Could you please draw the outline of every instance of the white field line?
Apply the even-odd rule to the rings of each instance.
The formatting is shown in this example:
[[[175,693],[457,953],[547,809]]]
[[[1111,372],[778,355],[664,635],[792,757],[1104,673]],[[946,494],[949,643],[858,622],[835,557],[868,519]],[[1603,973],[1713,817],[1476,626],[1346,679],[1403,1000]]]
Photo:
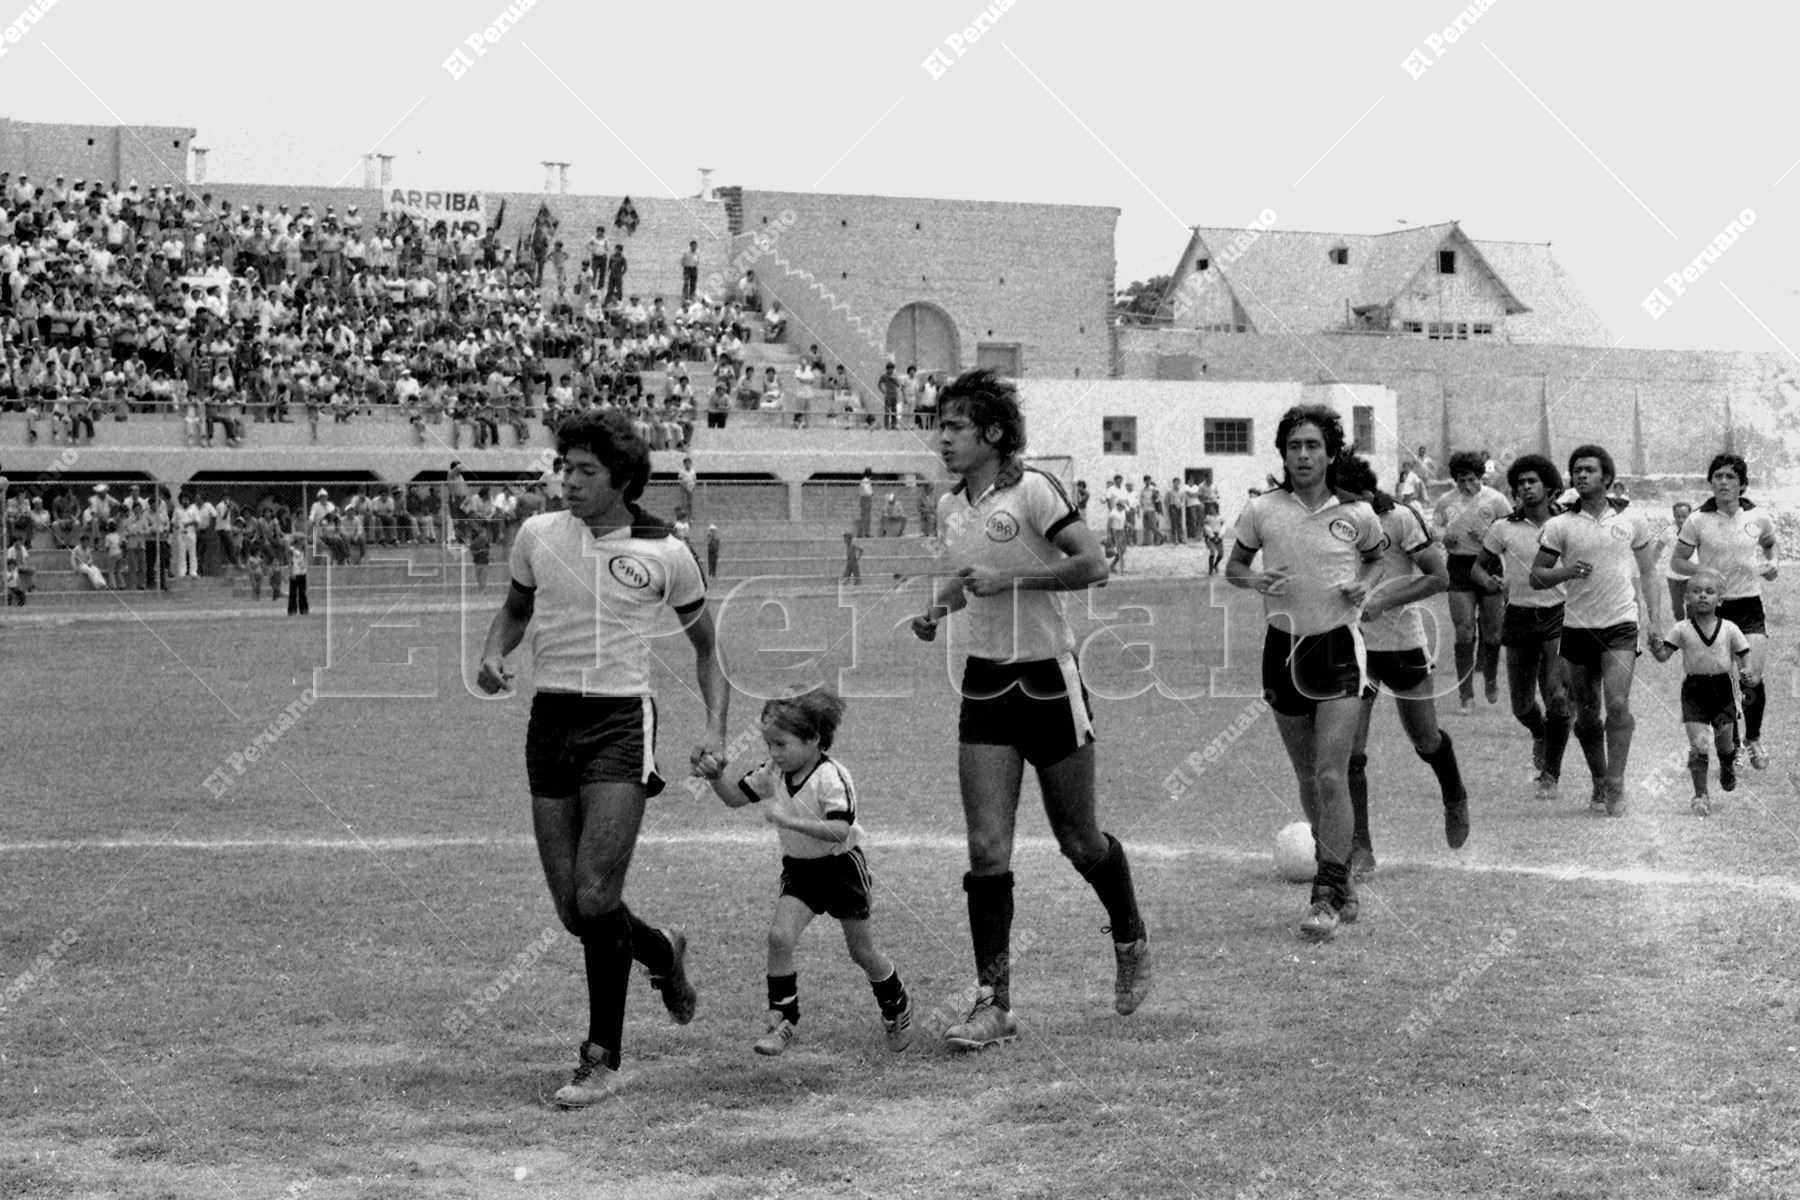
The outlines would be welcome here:
[[[32,854],[75,851],[141,851],[155,849],[213,851],[280,849],[397,852],[453,848],[534,847],[533,838],[523,835],[450,837],[446,836],[339,838],[270,837],[202,839],[129,838],[0,842],[0,854]],[[1579,864],[1533,864],[1397,858],[1383,855],[1384,874],[1400,867],[1625,884],[1643,887],[1694,887],[1769,892],[1800,900],[1800,881],[1777,877],[1756,877],[1638,868],[1600,868]],[[1239,863],[1267,863],[1271,854],[1209,844],[1132,841],[1127,848],[1132,856],[1160,860],[1201,859]],[[640,845],[750,846],[770,844],[771,838],[762,830],[720,830],[644,835]],[[868,836],[872,848],[910,848],[964,854],[967,841],[950,835],[891,833]],[[1059,853],[1055,839],[1042,836],[1018,837],[1018,851],[1050,857]]]

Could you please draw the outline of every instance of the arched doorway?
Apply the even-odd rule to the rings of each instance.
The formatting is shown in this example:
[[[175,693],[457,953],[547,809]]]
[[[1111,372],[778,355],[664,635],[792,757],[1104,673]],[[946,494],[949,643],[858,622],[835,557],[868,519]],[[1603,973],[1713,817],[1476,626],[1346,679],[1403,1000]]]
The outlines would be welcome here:
[[[960,373],[960,360],[957,331],[949,316],[938,306],[924,302],[914,302],[901,307],[890,323],[886,337],[886,348],[903,374],[907,365],[916,365],[921,373],[941,372],[948,378]]]

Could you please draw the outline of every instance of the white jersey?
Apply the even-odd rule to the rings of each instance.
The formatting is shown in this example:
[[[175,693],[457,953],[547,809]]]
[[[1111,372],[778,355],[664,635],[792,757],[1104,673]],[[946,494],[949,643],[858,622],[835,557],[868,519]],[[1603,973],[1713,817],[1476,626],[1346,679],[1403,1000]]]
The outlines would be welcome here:
[[[1511,513],[1512,506],[1505,496],[1493,488],[1483,485],[1473,497],[1466,496],[1458,489],[1454,489],[1439,500],[1434,513],[1436,532],[1444,543],[1449,554],[1470,557],[1479,553],[1483,536],[1491,524]]]
[[[1691,513],[1677,541],[1694,549],[1693,560],[1701,566],[1718,571],[1724,581],[1722,597],[1728,600],[1761,596],[1760,572],[1764,564],[1760,540],[1774,531],[1773,521],[1767,511],[1746,500],[1740,502],[1739,512],[1730,516],[1718,510],[1715,500],[1709,500]]]
[[[1602,629],[1637,621],[1635,581],[1638,577],[1635,551],[1648,545],[1651,537],[1642,515],[1631,508],[1617,509],[1609,503],[1599,518],[1579,508],[1557,514],[1546,523],[1540,537],[1540,548],[1553,552],[1564,565],[1584,560],[1592,565],[1592,575],[1566,582],[1565,627],[1581,629]]]
[[[1382,525],[1367,501],[1331,494],[1318,509],[1311,509],[1285,486],[1251,498],[1237,520],[1236,541],[1248,550],[1262,552],[1264,571],[1285,570],[1289,574],[1280,594],[1263,593],[1266,620],[1297,638],[1314,635],[1345,626],[1356,628],[1360,611],[1341,595],[1340,587],[1357,579],[1362,563],[1378,555],[1383,537]]]
[[[1398,503],[1378,517],[1383,534],[1381,545],[1383,573],[1375,594],[1384,589],[1399,587],[1419,572],[1414,556],[1433,545],[1433,537],[1423,518],[1410,503]],[[1416,601],[1387,611],[1360,624],[1366,648],[1370,651],[1396,651],[1423,648],[1427,645],[1420,604]]]
[[[1563,604],[1566,598],[1566,586],[1561,584],[1549,589],[1536,589],[1531,586],[1529,575],[1539,549],[1542,528],[1518,511],[1492,523],[1483,536],[1481,547],[1501,561],[1507,589],[1506,602],[1509,607],[1533,609],[1551,608]]]
[[[777,826],[780,849],[785,856],[797,858],[821,858],[848,852],[861,844],[861,827],[856,824],[856,793],[850,773],[832,758],[822,755],[810,773],[796,785],[771,761],[766,761],[740,779],[739,788],[753,802],[772,802],[784,816],[812,821],[841,821],[847,826],[843,842],[829,841]]]
[[[1064,528],[1079,521],[1079,513],[1059,482],[1047,473],[1015,462],[1003,463],[993,484],[972,502],[962,482],[938,501],[939,528],[950,559],[957,566],[983,566],[998,570],[1039,571],[1068,557],[1053,541]],[[997,662],[1021,662],[1053,659],[1074,650],[1074,635],[1064,615],[1064,593],[1049,590],[1014,588],[989,597],[967,594],[965,649],[973,656]]]
[[[1721,618],[1717,620],[1711,638],[1701,634],[1690,617],[1675,624],[1664,637],[1666,643],[1681,648],[1685,676],[1703,676],[1734,675],[1740,655],[1748,655],[1750,647],[1746,637],[1735,623]]]
[[[666,607],[685,617],[705,603],[705,584],[691,550],[664,526],[634,509],[635,525],[596,537],[578,517],[565,510],[531,517],[521,527],[511,548],[510,567],[513,585],[533,594],[534,606],[530,627],[536,690],[607,696],[649,696],[652,657],[673,630],[661,613]]]

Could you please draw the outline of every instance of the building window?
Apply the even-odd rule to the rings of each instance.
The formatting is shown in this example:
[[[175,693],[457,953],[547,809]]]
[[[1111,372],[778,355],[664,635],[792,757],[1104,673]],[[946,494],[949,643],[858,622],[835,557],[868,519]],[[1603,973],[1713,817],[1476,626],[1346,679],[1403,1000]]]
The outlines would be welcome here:
[[[1469,323],[1443,322],[1430,322],[1427,327],[1427,336],[1429,340],[1468,340],[1470,333]]]
[[[1103,454],[1112,454],[1135,455],[1137,440],[1137,420],[1135,416],[1103,416]]]
[[[1206,258],[1200,258],[1196,261],[1195,272],[1204,272],[1209,268],[1210,260]]]
[[[1438,270],[1440,275],[1453,275],[1457,273],[1456,254],[1454,250],[1439,250],[1438,255]]]
[[[978,342],[976,367],[988,368],[1005,377],[1018,378],[1022,371],[1022,361],[1021,346],[1016,343],[1000,343]]]
[[[1418,321],[1402,321],[1402,328],[1403,332],[1409,334],[1422,334],[1424,331],[1423,323]]]
[[[1374,418],[1374,408],[1370,405],[1354,405],[1353,410],[1352,432],[1353,446],[1361,454],[1366,456],[1372,453],[1375,439]]]
[[[1335,265],[1348,265],[1349,261],[1349,252],[1347,247],[1340,246],[1332,249],[1329,253],[1330,261]]]
[[[1203,430],[1203,447],[1206,455],[1252,454],[1252,420],[1232,418],[1205,418]]]
[[[1491,336],[1494,332],[1494,325],[1490,323],[1474,323],[1472,326],[1472,333],[1476,336]]]

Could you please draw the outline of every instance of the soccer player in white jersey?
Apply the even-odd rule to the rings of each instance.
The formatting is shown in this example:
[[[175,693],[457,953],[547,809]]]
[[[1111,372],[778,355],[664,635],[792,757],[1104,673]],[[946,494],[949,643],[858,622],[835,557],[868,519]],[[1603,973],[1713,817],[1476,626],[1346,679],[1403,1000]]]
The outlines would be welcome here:
[[[1363,712],[1362,694],[1367,684],[1365,648],[1359,626],[1361,608],[1381,573],[1382,527],[1371,505],[1357,496],[1336,491],[1336,468],[1346,444],[1340,415],[1327,405],[1289,408],[1277,426],[1276,443],[1284,462],[1284,478],[1275,488],[1251,497],[1237,520],[1236,539],[1225,574],[1232,585],[1262,593],[1268,626],[1262,660],[1263,687],[1294,770],[1301,804],[1314,833],[1317,863],[1309,910],[1297,932],[1307,940],[1326,940],[1359,914],[1349,867],[1355,825],[1347,785],[1348,766]],[[1252,565],[1260,551],[1262,570]]]
[[[1431,767],[1440,785],[1447,844],[1455,850],[1465,844],[1469,831],[1468,798],[1450,735],[1438,726],[1433,671],[1419,602],[1446,590],[1448,582],[1445,554],[1416,508],[1379,489],[1374,470],[1363,458],[1347,453],[1338,461],[1338,490],[1367,498],[1381,523],[1382,576],[1363,606],[1361,621],[1369,683],[1362,695],[1363,706],[1346,778],[1354,825],[1350,865],[1354,879],[1373,874],[1376,864],[1368,815],[1367,738],[1380,687],[1385,687],[1393,694],[1402,725],[1419,757]]]
[[[965,614],[953,631],[970,651],[961,686],[958,766],[971,867],[964,879],[978,981],[976,1001],[966,1021],[948,1028],[943,1039],[953,1049],[975,1049],[1012,1040],[1019,1029],[1010,1007],[1010,932],[1014,913],[1011,859],[1023,769],[1034,767],[1052,830],[1064,855],[1094,889],[1107,913],[1115,951],[1115,1008],[1121,1015],[1136,1011],[1152,985],[1148,944],[1123,846],[1100,828],[1096,817],[1094,737],[1085,688],[1077,671],[1073,633],[1064,616],[1061,592],[1085,590],[1107,578],[1106,556],[1059,482],[1022,463],[1026,429],[1015,386],[987,369],[958,376],[939,396],[940,457],[960,482],[939,500],[938,526],[958,573],[938,586],[926,613],[912,621],[914,635],[929,642],[952,611]]]
[[[1665,662],[1679,650],[1682,654],[1685,675],[1681,692],[1681,716],[1690,747],[1688,764],[1696,792],[1689,806],[1696,817],[1712,815],[1708,789],[1708,745],[1715,747],[1719,753],[1721,790],[1735,790],[1736,728],[1737,708],[1732,684],[1736,673],[1745,692],[1761,683],[1750,662],[1751,649],[1747,638],[1734,623],[1718,615],[1724,578],[1715,569],[1700,567],[1687,578],[1692,598],[1685,617],[1673,625],[1666,638],[1652,634],[1648,646],[1658,662]]]
[[[1433,522],[1448,555],[1449,586],[1448,603],[1455,632],[1455,656],[1461,713],[1473,712],[1474,673],[1478,668],[1485,679],[1485,696],[1490,704],[1498,702],[1500,644],[1505,601],[1503,591],[1480,588],[1470,574],[1479,557],[1483,537],[1492,523],[1510,513],[1513,507],[1506,497],[1483,481],[1488,468],[1484,453],[1464,451],[1451,455],[1450,470],[1455,487],[1437,502]]]
[[[1736,454],[1718,454],[1709,463],[1708,480],[1714,494],[1683,524],[1669,565],[1685,578],[1701,567],[1717,571],[1723,580],[1723,596],[1718,615],[1736,626],[1749,641],[1751,674],[1758,682],[1743,686],[1745,745],[1753,768],[1763,770],[1770,760],[1760,741],[1768,694],[1762,678],[1769,649],[1761,583],[1777,578],[1775,526],[1771,517],[1742,494],[1749,484],[1746,460]]]
[[[1569,458],[1569,479],[1577,494],[1577,507],[1552,516],[1545,524],[1530,575],[1532,586],[1543,590],[1566,584],[1564,624],[1558,652],[1569,665],[1574,731],[1594,780],[1589,810],[1613,817],[1625,816],[1624,779],[1635,723],[1629,707],[1641,610],[1653,630],[1658,624],[1660,601],[1655,582],[1654,555],[1648,528],[1640,513],[1610,502],[1607,492],[1615,476],[1614,460],[1602,446],[1588,444],[1576,447]]]
[[[1560,654],[1564,612],[1564,587],[1536,590],[1529,580],[1544,525],[1559,509],[1552,498],[1564,490],[1560,470],[1548,458],[1530,453],[1513,461],[1506,476],[1519,505],[1512,513],[1490,525],[1483,537],[1481,558],[1470,574],[1479,587],[1504,590],[1507,598],[1501,640],[1506,659],[1512,713],[1533,737],[1532,759],[1538,800],[1555,800],[1572,723],[1566,665]]]
[[[649,449],[622,413],[596,410],[572,417],[557,429],[557,449],[563,461],[565,509],[528,518],[511,548],[511,588],[488,633],[477,682],[491,695],[510,686],[513,676],[504,659],[532,628],[534,700],[525,744],[534,832],[558,918],[582,942],[589,994],[589,1028],[572,1081],[554,1097],[563,1107],[583,1107],[617,1094],[626,991],[634,958],[645,964],[672,1017],[683,1025],[693,1018],[696,994],[685,973],[686,937],[651,926],[628,910],[621,896],[646,804],[664,785],[655,761],[656,709],[650,690],[652,659],[664,653],[671,610],[695,650],[698,687],[707,711],[707,731],[689,759],[696,768],[720,763],[729,695],[698,563],[670,528],[636,507],[649,475]]]

